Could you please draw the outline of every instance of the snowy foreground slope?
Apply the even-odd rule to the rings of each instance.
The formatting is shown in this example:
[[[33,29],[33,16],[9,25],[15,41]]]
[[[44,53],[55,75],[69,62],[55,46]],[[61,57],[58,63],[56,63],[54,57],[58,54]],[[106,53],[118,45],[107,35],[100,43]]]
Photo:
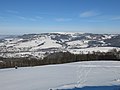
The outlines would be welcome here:
[[[73,63],[58,65],[53,65],[33,67],[29,67],[14,69],[0,69],[0,90],[51,90],[49,89],[56,90],[120,90],[120,62],[116,61],[91,61],[87,62],[81,62]]]

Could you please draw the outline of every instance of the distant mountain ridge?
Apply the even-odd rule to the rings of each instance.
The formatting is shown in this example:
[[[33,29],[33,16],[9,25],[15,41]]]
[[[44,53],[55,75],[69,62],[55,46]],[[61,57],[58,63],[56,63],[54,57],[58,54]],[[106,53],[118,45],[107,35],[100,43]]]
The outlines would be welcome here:
[[[45,56],[46,54],[56,52],[60,52],[60,51],[64,52],[66,51],[77,54],[82,53],[86,53],[94,51],[103,51],[101,52],[107,51],[111,49],[115,48],[119,49],[120,45],[120,34],[94,34],[90,33],[72,32],[52,32],[54,33],[50,33],[32,34],[27,34],[15,36],[10,36],[6,38],[1,38],[0,43],[0,56],[3,57],[34,57],[41,58]]]

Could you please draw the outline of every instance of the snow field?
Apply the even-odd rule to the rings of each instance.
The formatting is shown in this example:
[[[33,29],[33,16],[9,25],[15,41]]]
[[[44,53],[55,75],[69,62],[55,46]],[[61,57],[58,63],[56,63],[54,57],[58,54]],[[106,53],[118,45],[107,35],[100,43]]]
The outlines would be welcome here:
[[[87,61],[85,62],[80,62],[65,64],[55,65],[51,65],[32,67],[27,67],[15,69],[14,68],[6,69],[0,69],[0,84],[1,90],[47,90],[54,89],[52,90],[63,89],[68,89],[77,87],[78,88],[88,86],[105,86],[120,85],[120,62],[116,61],[91,61],[87,62]]]

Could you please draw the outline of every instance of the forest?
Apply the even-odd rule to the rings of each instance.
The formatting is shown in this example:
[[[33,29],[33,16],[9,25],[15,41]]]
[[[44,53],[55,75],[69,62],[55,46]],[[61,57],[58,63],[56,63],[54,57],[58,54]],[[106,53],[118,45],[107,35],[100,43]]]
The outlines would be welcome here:
[[[42,65],[58,64],[68,63],[72,62],[85,61],[99,61],[103,60],[106,61],[104,60],[109,61],[120,61],[120,51],[116,50],[117,49],[113,49],[107,52],[94,52],[86,54],[72,54],[69,52],[58,52],[52,53],[48,55],[42,59],[38,59],[29,57],[19,58],[6,58],[0,57],[0,69],[5,68],[23,67],[41,66]]]

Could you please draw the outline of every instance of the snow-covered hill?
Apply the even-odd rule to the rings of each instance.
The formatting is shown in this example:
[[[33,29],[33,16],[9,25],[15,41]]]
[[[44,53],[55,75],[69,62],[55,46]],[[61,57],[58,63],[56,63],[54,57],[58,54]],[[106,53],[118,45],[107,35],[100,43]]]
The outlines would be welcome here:
[[[58,65],[52,65],[33,67],[27,67],[15,69],[14,68],[6,69],[0,69],[0,90],[120,90],[120,62],[118,61],[88,61],[86,62],[81,62],[73,63]]]
[[[53,32],[55,33],[50,33],[32,34],[27,34],[19,36],[8,36],[10,37],[0,39],[0,56],[3,57],[26,57],[33,56],[31,57],[41,58],[45,56],[47,52],[47,54],[55,52],[58,52],[63,51],[61,52],[69,51],[69,52],[78,54],[81,53],[86,53],[96,51],[100,51],[105,52],[111,49],[115,48],[120,49],[117,47],[120,47],[120,35],[118,34],[93,34],[89,33],[65,32]]]

